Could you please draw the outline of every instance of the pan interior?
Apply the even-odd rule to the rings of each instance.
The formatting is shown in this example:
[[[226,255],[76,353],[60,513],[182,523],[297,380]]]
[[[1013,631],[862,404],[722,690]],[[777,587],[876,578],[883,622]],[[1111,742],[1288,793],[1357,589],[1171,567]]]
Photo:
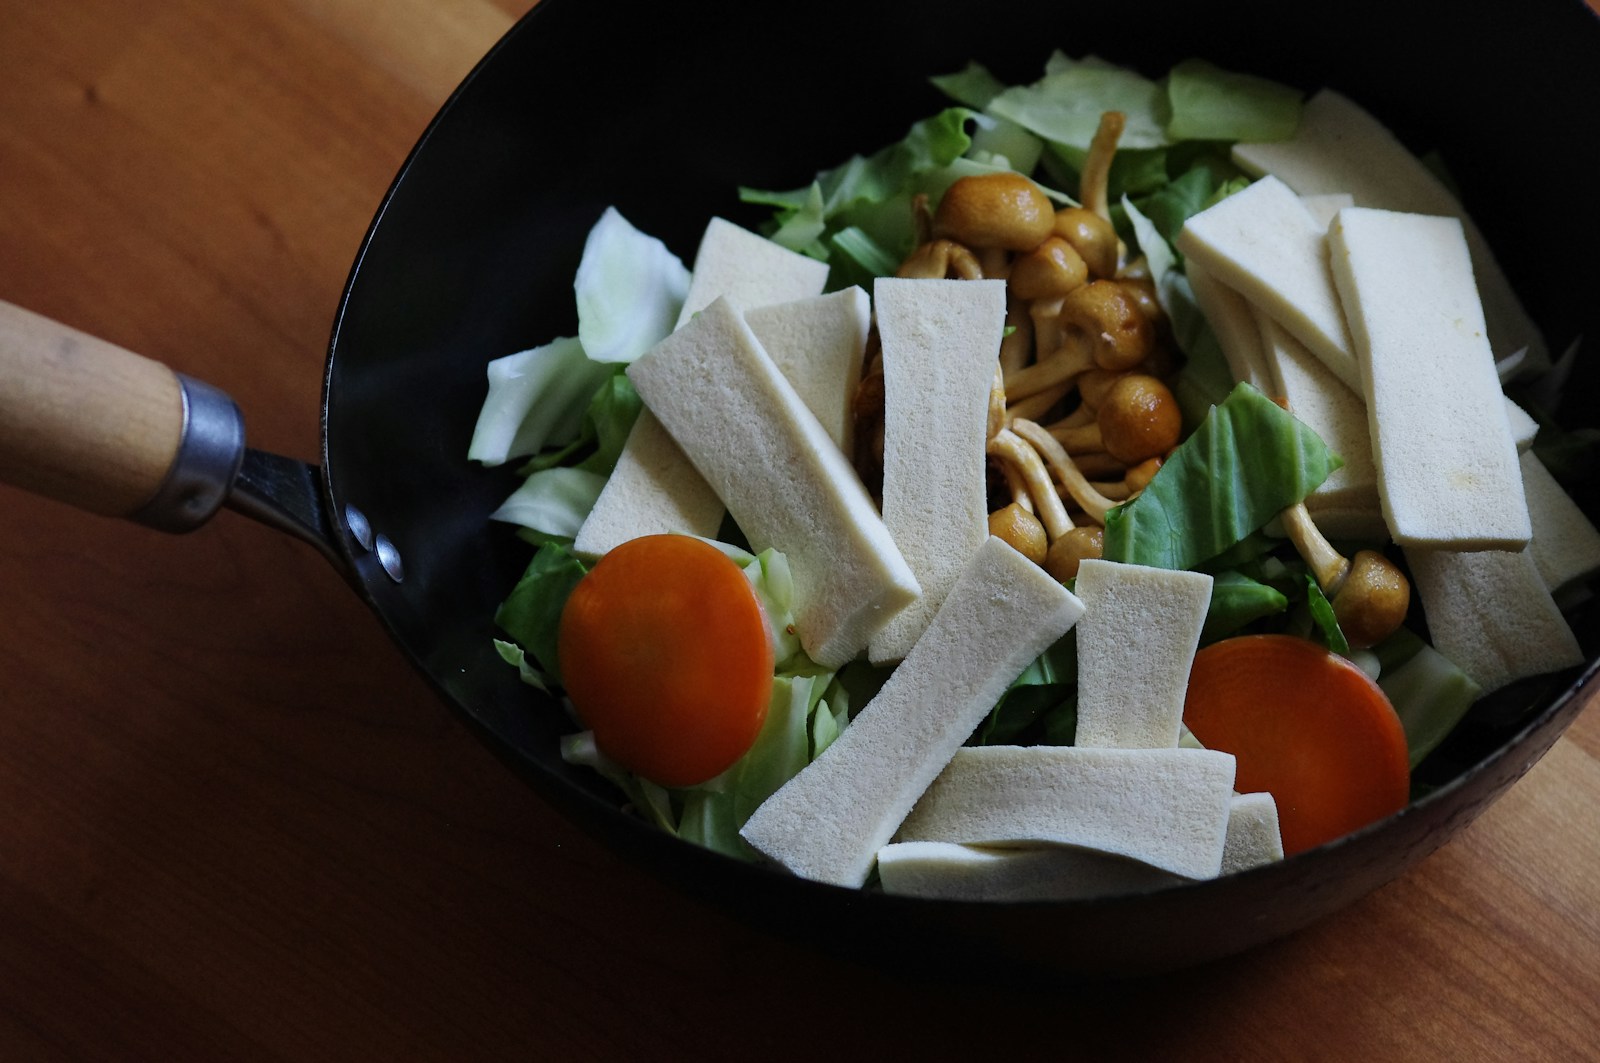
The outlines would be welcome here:
[[[394,183],[354,267],[333,335],[327,376],[324,469],[335,514],[354,504],[398,548],[406,575],[396,584],[367,555],[352,549],[364,593],[406,652],[485,739],[554,801],[650,861],[663,854],[692,874],[815,898],[842,891],[790,883],[651,836],[611,809],[612,795],[588,773],[569,773],[555,751],[568,719],[494,654],[492,614],[526,564],[531,548],[485,518],[516,485],[510,471],[475,468],[465,458],[489,360],[576,331],[571,283],[586,232],[608,205],[690,262],[702,227],[714,214],[753,227],[760,216],[738,202],[737,187],[800,187],[819,169],[898,138],[909,123],[947,104],[926,79],[979,59],[1006,82],[1036,78],[1051,50],[1095,54],[1155,76],[1192,55],[1312,90],[1331,85],[1365,105],[1414,148],[1439,152],[1556,352],[1581,332],[1597,335],[1593,293],[1600,290],[1600,261],[1582,243],[1600,232],[1600,204],[1588,194],[1587,147],[1600,138],[1600,95],[1593,91],[1600,32],[1583,5],[1344,4],[1335,18],[1296,4],[949,4],[816,2],[796,9],[713,2],[620,6],[585,0],[543,0],[483,63],[437,118]],[[1243,890],[1223,884],[1178,892],[1238,904],[1295,894],[1291,908],[1257,921],[1256,938],[1289,929],[1389,878],[1427,846],[1425,829],[1383,848],[1367,842],[1317,855]],[[1527,705],[1550,701],[1571,677],[1515,690],[1452,751],[1439,782],[1460,774],[1528,724]],[[1195,955],[1149,953],[1142,965],[1166,965],[1252,943],[1241,935],[1174,946]],[[1329,888],[1284,884],[1348,872],[1347,849],[1372,866]],[[1593,394],[1593,362],[1580,366],[1569,393]],[[1192,901],[1166,902],[1172,918],[1193,918]],[[1597,411],[1570,403],[1565,416],[1595,422]],[[1454,808],[1440,811],[1435,827],[1453,824]],[[1593,648],[1592,622],[1579,635]]]

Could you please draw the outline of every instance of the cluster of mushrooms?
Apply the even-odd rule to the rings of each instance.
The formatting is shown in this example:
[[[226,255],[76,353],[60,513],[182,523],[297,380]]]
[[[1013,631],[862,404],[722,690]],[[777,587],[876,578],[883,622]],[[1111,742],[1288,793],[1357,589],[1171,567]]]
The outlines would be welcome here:
[[[1163,378],[1177,367],[1161,310],[1142,257],[1130,262],[1110,220],[1106,178],[1124,119],[1113,111],[1103,118],[1082,172],[1079,206],[1057,207],[1032,180],[1011,171],[963,177],[952,184],[931,212],[924,197],[915,202],[917,246],[896,272],[902,278],[1004,279],[1007,284],[1007,333],[1001,344],[991,396],[987,446],[995,487],[989,529],[1062,581],[1074,577],[1081,559],[1100,556],[1106,511],[1138,494],[1179,440],[1182,414]],[[883,398],[881,356],[873,357],[856,397],[858,464],[870,484],[881,473]]]
[[[1007,284],[1007,330],[999,351],[990,401],[987,444],[991,473],[990,530],[1063,582],[1075,577],[1081,560],[1101,557],[1106,511],[1137,496],[1180,440],[1183,416],[1166,380],[1178,367],[1173,341],[1143,256],[1130,259],[1111,222],[1106,183],[1125,117],[1109,111],[1102,118],[1081,172],[1078,206],[1057,207],[1032,180],[1016,172],[1002,171],[964,177],[953,183],[930,212],[925,196],[914,201],[917,246],[896,271],[899,278],[1004,279]],[[1383,555],[1368,550],[1347,561],[1326,541],[1301,504],[1284,513],[1283,525],[1330,600],[1352,646],[1372,646],[1399,626],[1409,603],[1409,583]],[[857,466],[867,484],[881,483],[884,399],[880,351],[871,356],[855,399]]]

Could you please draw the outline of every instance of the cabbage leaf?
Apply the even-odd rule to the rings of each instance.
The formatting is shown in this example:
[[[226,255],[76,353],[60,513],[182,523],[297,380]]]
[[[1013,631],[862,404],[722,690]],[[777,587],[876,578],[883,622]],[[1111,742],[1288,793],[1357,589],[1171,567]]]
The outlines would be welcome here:
[[[578,322],[578,339],[587,355],[595,361],[612,364],[629,364],[672,331],[688,291],[690,272],[662,241],[638,231],[613,207],[606,209],[587,237],[574,283]]]
[[[1241,383],[1207,415],[1191,436],[1179,445],[1141,494],[1107,514],[1103,553],[1107,560],[1173,569],[1191,569],[1238,543],[1323,482],[1342,463],[1317,434],[1250,385]]]

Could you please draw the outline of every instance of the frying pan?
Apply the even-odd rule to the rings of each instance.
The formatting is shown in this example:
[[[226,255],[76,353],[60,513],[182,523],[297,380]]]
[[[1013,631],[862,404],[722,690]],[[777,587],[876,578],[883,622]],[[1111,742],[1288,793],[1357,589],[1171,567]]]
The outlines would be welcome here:
[[[159,500],[120,498],[115,509],[163,526],[192,527],[224,503],[300,535],[334,562],[463,721],[549,801],[616,848],[688,890],[749,919],[856,955],[933,970],[1018,974],[1035,969],[1100,976],[1174,968],[1241,950],[1304,926],[1399,875],[1471,821],[1544,753],[1572,720],[1595,665],[1520,683],[1487,700],[1417,774],[1436,789],[1392,818],[1310,853],[1225,879],[1085,902],[1001,905],[919,901],[808,883],[685,845],[619,812],[617,796],[597,777],[560,761],[556,739],[570,726],[555,703],[522,684],[492,649],[492,614],[527,562],[528,546],[486,517],[516,485],[510,473],[478,469],[464,460],[489,359],[574,332],[571,280],[588,227],[611,204],[688,260],[710,215],[754,226],[736,186],[798,187],[817,169],[897,138],[911,122],[944,104],[925,79],[978,58],[1008,82],[1032,79],[1052,49],[1097,54],[1156,75],[1191,54],[1310,89],[1329,84],[1363,103],[1417,149],[1437,149],[1554,348],[1595,330],[1600,267],[1582,241],[1600,228],[1585,161],[1600,129],[1600,25],[1583,5],[1545,0],[1497,9],[1480,5],[1347,3],[1329,12],[1281,4],[868,4],[824,1],[774,11],[728,1],[623,7],[593,0],[544,0],[490,53],[434,120],[393,184],[359,252],[336,317],[325,374],[321,468],[246,450],[232,402],[202,384],[132,369],[129,386],[87,388],[60,352],[98,350],[94,342],[12,314],[67,374],[47,387],[78,387],[84,404],[146,396],[143,407],[111,419],[56,402],[76,427],[146,425]],[[32,450],[0,459],[7,478],[64,495],[58,473],[85,465],[82,439],[64,460]],[[1600,638],[1592,608],[1573,619],[1591,661]],[[1597,369],[1580,361],[1566,393],[1592,395]],[[1569,399],[1564,418],[1580,425],[1600,418]],[[94,484],[75,500],[108,508]],[[161,464],[179,451],[177,473]]]

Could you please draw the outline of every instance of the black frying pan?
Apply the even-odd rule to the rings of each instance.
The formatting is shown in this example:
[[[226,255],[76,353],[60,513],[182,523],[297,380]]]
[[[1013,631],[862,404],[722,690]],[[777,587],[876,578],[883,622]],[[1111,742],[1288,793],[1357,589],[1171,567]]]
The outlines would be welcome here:
[[[1094,975],[1170,968],[1241,950],[1306,925],[1399,875],[1466,825],[1543,754],[1572,720],[1593,667],[1521,683],[1486,701],[1418,773],[1440,788],[1396,816],[1323,848],[1227,879],[1086,902],[1010,905],[927,902],[813,884],[684,845],[617,811],[617,796],[591,772],[567,768],[556,752],[567,719],[497,658],[491,616],[526,564],[529,547],[485,519],[516,484],[509,473],[479,470],[464,459],[490,359],[574,332],[571,282],[586,231],[609,204],[688,260],[710,215],[754,225],[735,188],[800,186],[819,168],[886,142],[944,103],[925,79],[978,58],[1008,82],[1034,78],[1052,48],[1098,54],[1155,75],[1190,55],[1312,89],[1329,84],[1364,104],[1417,149],[1438,148],[1531,310],[1557,349],[1582,331],[1595,335],[1600,268],[1588,245],[1600,232],[1589,157],[1600,135],[1600,23],[1578,0],[1497,5],[1358,3],[1335,5],[817,2],[778,8],[725,1],[640,5],[544,0],[490,54],[440,113],[395,181],[356,260],[334,328],[325,384],[323,468],[249,453],[228,502],[303,535],[329,554],[463,720],[551,802],[625,853],[692,891],[782,932],[798,932],[852,953],[972,973],[1043,968]],[[1579,365],[1564,415],[1594,424],[1595,365]],[[1600,641],[1594,609],[1574,622],[1591,660]]]

